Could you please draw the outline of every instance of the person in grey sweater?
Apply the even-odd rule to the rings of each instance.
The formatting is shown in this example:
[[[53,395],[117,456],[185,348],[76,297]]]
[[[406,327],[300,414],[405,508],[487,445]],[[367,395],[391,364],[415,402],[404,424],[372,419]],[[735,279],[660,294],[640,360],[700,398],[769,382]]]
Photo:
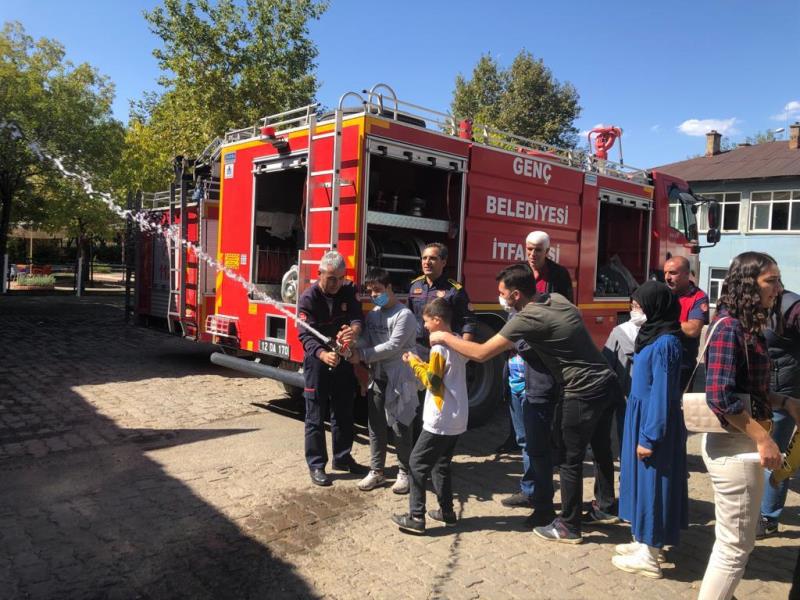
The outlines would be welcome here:
[[[359,490],[368,491],[387,484],[384,472],[388,440],[388,427],[393,430],[400,471],[391,490],[398,494],[405,494],[409,492],[408,469],[412,441],[413,423],[418,402],[416,379],[408,365],[402,361],[403,352],[414,351],[416,342],[416,320],[412,312],[398,301],[393,291],[388,271],[374,267],[367,274],[365,285],[376,307],[366,317],[365,330],[350,361],[366,363],[370,367],[372,380],[371,391],[368,395],[368,422],[371,458],[370,472],[358,484]]]

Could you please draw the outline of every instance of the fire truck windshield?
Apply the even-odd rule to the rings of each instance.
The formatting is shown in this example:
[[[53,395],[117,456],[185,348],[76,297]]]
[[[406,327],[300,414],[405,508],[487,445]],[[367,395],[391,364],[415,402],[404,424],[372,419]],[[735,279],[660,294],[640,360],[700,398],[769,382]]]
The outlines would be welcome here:
[[[672,187],[669,194],[669,225],[684,235],[688,242],[698,242],[698,236],[697,219],[696,216],[697,206],[694,197],[688,192],[682,191],[676,187]]]

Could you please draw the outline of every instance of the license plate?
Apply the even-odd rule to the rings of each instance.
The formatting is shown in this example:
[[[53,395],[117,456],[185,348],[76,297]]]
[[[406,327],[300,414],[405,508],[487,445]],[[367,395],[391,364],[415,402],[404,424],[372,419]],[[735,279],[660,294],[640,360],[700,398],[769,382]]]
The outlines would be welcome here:
[[[286,344],[269,340],[259,340],[259,352],[266,354],[283,358],[289,359],[290,355],[290,349],[288,344]]]

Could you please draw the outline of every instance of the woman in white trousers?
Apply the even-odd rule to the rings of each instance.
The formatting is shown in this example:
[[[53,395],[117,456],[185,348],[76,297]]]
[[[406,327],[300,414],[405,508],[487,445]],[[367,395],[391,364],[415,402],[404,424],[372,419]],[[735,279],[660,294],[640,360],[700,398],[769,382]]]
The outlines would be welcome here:
[[[715,541],[698,596],[699,600],[730,600],[741,578],[754,545],[764,483],[763,468],[775,469],[781,465],[782,455],[763,424],[771,420],[772,408],[785,408],[796,420],[800,415],[800,400],[769,392],[769,360],[763,333],[783,289],[777,264],[768,254],[746,251],[734,258],[721,290],[715,320],[722,320],[715,329],[706,354],[706,396],[708,405],[729,433],[705,433],[702,442],[702,456],[712,482],[716,513]],[[750,407],[746,406],[747,398],[736,394],[749,394]]]

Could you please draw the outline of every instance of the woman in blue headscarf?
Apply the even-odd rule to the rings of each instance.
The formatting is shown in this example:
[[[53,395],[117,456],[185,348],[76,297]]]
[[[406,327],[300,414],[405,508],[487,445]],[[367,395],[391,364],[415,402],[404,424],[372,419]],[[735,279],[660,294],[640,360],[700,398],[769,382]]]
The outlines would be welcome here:
[[[646,320],[636,337],[631,390],[628,400],[621,453],[620,498],[619,516],[630,523],[634,542],[616,546],[617,555],[612,558],[613,565],[624,571],[655,578],[662,576],[659,564],[664,546],[678,544],[680,529],[688,527],[688,492],[686,446],[687,435],[681,408],[680,372],[682,351],[680,342],[679,305],[675,296],[664,283],[649,281],[637,289],[632,296],[646,314]]]

